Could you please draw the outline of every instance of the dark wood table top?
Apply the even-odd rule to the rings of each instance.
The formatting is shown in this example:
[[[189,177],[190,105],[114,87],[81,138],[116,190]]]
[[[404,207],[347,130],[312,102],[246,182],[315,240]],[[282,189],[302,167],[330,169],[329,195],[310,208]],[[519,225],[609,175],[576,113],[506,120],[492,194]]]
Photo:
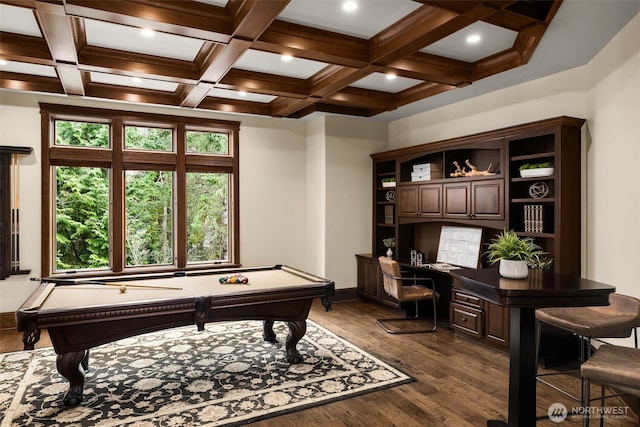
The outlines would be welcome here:
[[[616,287],[595,281],[548,271],[536,270],[530,270],[527,279],[510,279],[501,277],[497,269],[462,269],[449,272],[456,281],[453,285],[489,301],[503,306],[536,308],[541,307],[558,307],[609,305],[609,295],[615,291]]]

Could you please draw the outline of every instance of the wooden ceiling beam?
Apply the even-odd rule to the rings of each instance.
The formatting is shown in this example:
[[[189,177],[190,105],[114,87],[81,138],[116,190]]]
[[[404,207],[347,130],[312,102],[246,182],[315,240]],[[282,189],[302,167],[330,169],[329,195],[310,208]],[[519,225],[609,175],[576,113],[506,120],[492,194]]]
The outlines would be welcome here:
[[[41,31],[56,64],[57,73],[66,94],[77,96],[84,96],[84,79],[82,74],[77,65],[77,53],[75,40],[73,29],[73,23],[69,22],[70,18],[66,16],[64,5],[48,3],[37,1],[35,4],[35,15],[40,27]]]
[[[245,91],[277,96],[285,96],[291,98],[296,98],[303,99],[309,97],[309,86],[305,80],[289,77],[280,76],[238,69],[231,69],[216,86],[227,89],[236,90],[245,90]]]
[[[0,75],[0,87],[7,89],[38,92],[53,93],[61,94],[65,92],[58,78],[23,74],[10,72],[2,72]]]
[[[357,68],[346,67],[335,65],[331,65],[326,67],[307,80],[311,86],[311,95],[321,98],[328,96],[336,92],[365,77],[375,71],[373,67]]]
[[[370,62],[375,64],[386,65],[390,62],[420,50],[432,43],[469,25],[477,20],[440,8],[424,5],[394,25],[384,30],[371,39],[371,49]]]
[[[223,43],[229,42],[233,29],[231,25],[232,21],[226,9],[200,2],[160,1],[145,0],[127,1],[66,0],[66,11],[69,15],[134,27],[147,28],[166,33]]]
[[[192,62],[159,57],[91,46],[87,46],[79,52],[79,68],[82,70],[143,77],[187,84],[198,84],[200,73]]]
[[[42,38],[38,37],[16,34],[4,32],[0,32],[0,54],[3,59],[45,65],[54,65],[55,63],[47,44]]]
[[[407,89],[397,94],[395,103],[396,107],[399,107],[439,94],[462,86],[457,86],[431,82],[425,82]],[[467,86],[470,84],[464,84],[463,86]]]
[[[521,55],[514,49],[510,49],[484,59],[480,60],[473,64],[472,71],[473,81],[474,81],[523,65]]]
[[[251,42],[237,39],[233,39],[226,45],[217,45],[211,52],[201,66],[202,70],[200,80],[214,83],[219,82],[230,70],[237,61],[246,51],[251,46]]]
[[[121,87],[99,83],[88,83],[85,88],[86,96],[105,99],[109,99],[132,102],[138,103],[151,104],[176,106],[180,106],[180,98],[173,92],[166,92],[154,90],[126,87]]]
[[[387,66],[396,70],[398,75],[405,77],[435,82],[450,85],[460,85],[471,81],[471,64],[466,62],[447,58],[422,52],[417,52],[389,63]]]
[[[269,52],[281,54],[289,54],[298,58],[302,58],[326,63],[358,68],[369,64],[369,41],[355,37],[282,21],[276,20],[253,45],[253,48]]]
[[[280,97],[269,103],[271,115],[274,117],[288,117],[291,115],[316,103],[319,99],[310,97],[302,99]]]
[[[199,84],[197,85],[181,85],[177,91],[177,95],[180,97],[181,101],[180,106],[187,108],[194,108],[198,107],[203,100],[204,100],[211,89],[211,86],[203,84]]]
[[[388,110],[377,110],[372,108],[352,107],[323,102],[319,102],[314,105],[314,111],[337,114],[356,116],[363,117],[371,117],[375,115],[383,112]]]
[[[370,109],[373,108],[386,111],[395,109],[395,94],[367,89],[352,87],[348,87],[331,95],[323,98],[321,102],[329,102],[333,104],[341,104]]]
[[[228,72],[238,60],[250,47],[252,42],[264,32],[286,6],[290,0],[260,2],[241,0],[230,0],[226,8],[233,21],[233,38],[225,45],[217,45],[198,66],[202,71],[201,81],[216,83],[220,81]]]
[[[229,0],[226,7],[231,17],[233,24],[233,37],[253,41],[260,37],[275,20],[289,2],[288,0],[253,1],[243,0]]]
[[[205,97],[197,108],[233,113],[253,114],[258,115],[267,116],[271,115],[271,111],[269,104],[247,101],[213,97]]]

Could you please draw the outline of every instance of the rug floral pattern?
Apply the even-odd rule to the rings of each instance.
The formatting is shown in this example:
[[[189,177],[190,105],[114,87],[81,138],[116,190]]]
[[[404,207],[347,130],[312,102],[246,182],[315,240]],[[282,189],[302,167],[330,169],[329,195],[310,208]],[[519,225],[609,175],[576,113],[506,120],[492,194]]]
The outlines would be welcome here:
[[[208,324],[205,332],[198,332],[194,328],[182,328],[134,337],[96,348],[91,351],[89,370],[86,377],[83,404],[74,408],[64,408],[62,399],[68,388],[68,382],[56,370],[54,353],[52,349],[0,354],[0,396],[1,426],[131,426],[142,427],[195,425],[214,426],[241,424],[293,411],[408,382],[411,378],[309,320],[307,332],[297,347],[304,358],[303,364],[291,365],[285,359],[284,340],[289,330],[283,322],[277,322],[274,327],[279,343],[263,342],[261,322],[247,321]]]

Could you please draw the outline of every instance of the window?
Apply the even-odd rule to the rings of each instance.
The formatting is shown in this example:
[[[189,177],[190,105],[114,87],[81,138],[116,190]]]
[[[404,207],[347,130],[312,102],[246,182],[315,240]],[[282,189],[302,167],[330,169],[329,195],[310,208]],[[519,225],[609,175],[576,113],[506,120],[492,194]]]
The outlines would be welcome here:
[[[43,135],[43,196],[42,275],[89,276],[110,271],[116,274],[234,266],[239,264],[238,159],[238,141],[239,123],[223,121],[46,104],[41,104]]]

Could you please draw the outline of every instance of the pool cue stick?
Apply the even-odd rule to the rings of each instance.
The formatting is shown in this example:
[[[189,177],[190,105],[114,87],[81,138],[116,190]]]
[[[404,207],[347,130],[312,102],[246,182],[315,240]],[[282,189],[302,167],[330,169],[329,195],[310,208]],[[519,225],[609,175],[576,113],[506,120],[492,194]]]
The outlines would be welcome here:
[[[125,282],[117,283],[119,282],[106,282],[102,285],[109,286],[124,286],[128,288],[135,288],[158,289],[177,290],[181,290],[184,288],[180,287],[160,286],[150,285],[132,284],[130,285]]]
[[[124,286],[132,288],[162,289],[175,290],[182,290],[182,287],[159,286],[149,285],[135,285],[133,284],[129,285],[124,282],[107,282],[95,280],[80,280],[76,281],[72,279],[51,279],[35,278],[31,278],[30,281],[38,281],[46,283],[53,283],[57,286],[70,286],[89,285],[112,286]]]

